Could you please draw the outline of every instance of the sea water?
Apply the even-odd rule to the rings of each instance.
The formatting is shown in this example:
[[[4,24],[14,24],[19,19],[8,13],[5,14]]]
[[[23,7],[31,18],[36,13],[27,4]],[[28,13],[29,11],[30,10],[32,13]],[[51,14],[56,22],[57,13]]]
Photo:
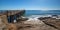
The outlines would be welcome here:
[[[40,10],[26,10],[25,12],[25,16],[30,18],[39,17],[45,17],[46,16],[47,17],[53,15],[60,15],[60,10],[46,10],[48,11]]]

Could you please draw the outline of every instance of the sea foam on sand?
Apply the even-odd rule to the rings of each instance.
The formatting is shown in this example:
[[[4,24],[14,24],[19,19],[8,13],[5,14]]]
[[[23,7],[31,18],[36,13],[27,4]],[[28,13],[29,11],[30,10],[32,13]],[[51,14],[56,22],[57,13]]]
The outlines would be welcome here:
[[[23,23],[28,24],[42,24],[44,23],[37,18],[39,17],[34,17],[36,18],[30,18],[26,21]]]
[[[40,20],[37,18],[44,17],[50,17],[52,15],[32,15],[28,17],[29,19],[23,23],[28,24],[45,24]]]

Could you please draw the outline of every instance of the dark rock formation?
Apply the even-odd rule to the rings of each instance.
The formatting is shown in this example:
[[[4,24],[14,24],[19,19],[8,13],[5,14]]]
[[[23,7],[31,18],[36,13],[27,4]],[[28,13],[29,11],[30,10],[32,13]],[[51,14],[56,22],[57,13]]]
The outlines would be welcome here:
[[[28,18],[24,18],[21,17],[16,21],[19,22],[28,20]]]
[[[37,18],[40,20],[50,19],[52,17],[39,17],[41,18]]]
[[[58,15],[52,15],[52,17],[57,17],[58,19]]]
[[[12,24],[15,19],[17,21],[19,19],[16,19],[24,15],[25,11],[26,10],[9,10],[8,13],[7,17],[8,16],[8,18],[7,18],[9,23],[10,23],[12,22]]]
[[[56,19],[46,19],[48,20],[44,20],[43,22],[48,25],[57,29],[60,30],[60,20]]]
[[[0,22],[0,30],[2,30],[2,29],[5,30],[5,28],[8,28],[10,30],[10,29],[13,29],[16,30],[17,27],[15,27],[15,24],[10,24],[10,23],[8,23],[9,21],[8,20],[10,20],[11,22],[13,22],[15,18],[14,18],[14,16],[17,16],[16,18],[19,18],[20,17],[23,16],[24,13],[25,13],[25,10],[9,10],[10,11],[6,10],[5,12],[3,11],[3,13],[0,13],[0,20],[1,22]],[[8,27],[7,27],[8,26]],[[14,27],[15,27],[15,28]],[[6,30],[7,30],[7,29]]]

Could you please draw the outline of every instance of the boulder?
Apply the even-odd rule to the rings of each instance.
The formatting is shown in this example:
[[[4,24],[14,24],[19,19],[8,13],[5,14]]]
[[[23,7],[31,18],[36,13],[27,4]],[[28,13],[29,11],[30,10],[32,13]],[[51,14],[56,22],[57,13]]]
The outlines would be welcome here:
[[[60,20],[58,19],[46,19],[48,20],[44,20],[43,22],[48,25],[57,29],[60,30]]]

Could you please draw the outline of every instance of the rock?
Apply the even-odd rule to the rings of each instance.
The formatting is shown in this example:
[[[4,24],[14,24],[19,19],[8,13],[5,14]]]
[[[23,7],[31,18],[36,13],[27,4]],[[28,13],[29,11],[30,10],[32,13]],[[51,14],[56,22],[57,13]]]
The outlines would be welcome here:
[[[8,23],[10,24],[6,24],[8,25],[4,27],[3,30],[18,30],[16,25],[12,23]]]
[[[17,21],[17,22],[26,21],[28,20],[28,18],[24,18],[20,17]]]
[[[43,22],[48,25],[57,29],[60,30],[60,20],[56,19],[46,19],[48,20],[44,20]]]
[[[41,17],[37,19],[39,19],[39,20],[50,19],[52,17]]]
[[[34,19],[30,19],[24,22],[25,25],[22,25],[22,28],[19,30],[59,30],[55,28],[45,24],[45,23],[40,20],[33,18]],[[26,25],[27,25],[27,26],[26,27]]]
[[[23,23],[30,24],[43,24],[43,22],[35,18],[29,18],[28,20]]]
[[[1,15],[3,16],[0,16],[0,30],[4,30],[3,29],[6,25],[7,24],[7,20],[5,15]]]

